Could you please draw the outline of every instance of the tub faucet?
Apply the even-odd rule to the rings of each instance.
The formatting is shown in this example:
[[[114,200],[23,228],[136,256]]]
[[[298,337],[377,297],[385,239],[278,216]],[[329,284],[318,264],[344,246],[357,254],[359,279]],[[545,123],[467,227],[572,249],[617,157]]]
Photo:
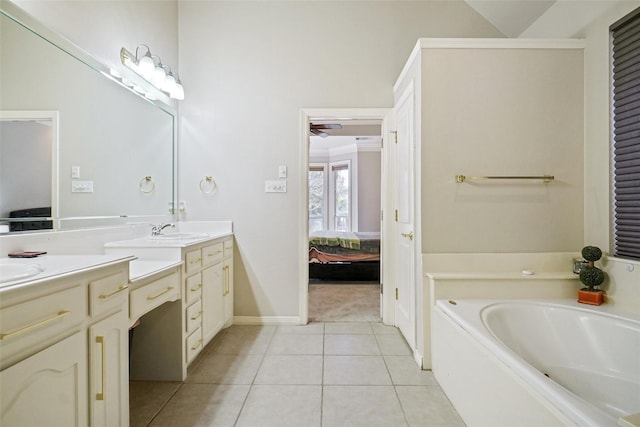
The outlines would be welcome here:
[[[151,234],[152,236],[156,236],[160,235],[165,228],[170,227],[175,227],[175,225],[170,223],[165,224],[153,225],[151,229]]]

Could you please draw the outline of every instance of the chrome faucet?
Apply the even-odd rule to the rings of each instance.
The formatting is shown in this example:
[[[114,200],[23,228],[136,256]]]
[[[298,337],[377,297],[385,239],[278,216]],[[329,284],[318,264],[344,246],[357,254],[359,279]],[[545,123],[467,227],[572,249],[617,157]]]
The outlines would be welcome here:
[[[160,235],[165,228],[170,227],[175,227],[175,225],[170,223],[165,224],[153,225],[151,229],[151,234],[152,236],[156,236]]]

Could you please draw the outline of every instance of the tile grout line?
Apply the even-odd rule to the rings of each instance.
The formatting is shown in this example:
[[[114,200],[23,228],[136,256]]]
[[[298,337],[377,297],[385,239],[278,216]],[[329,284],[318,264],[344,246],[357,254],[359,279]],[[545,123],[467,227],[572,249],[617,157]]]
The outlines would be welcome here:
[[[236,426],[245,407],[247,401],[255,384],[255,381],[260,370],[263,364],[269,349],[276,334],[278,326],[276,326],[270,337],[269,342],[263,354],[260,362],[252,379],[251,384],[249,384],[249,389],[245,397],[239,410],[233,425]]]

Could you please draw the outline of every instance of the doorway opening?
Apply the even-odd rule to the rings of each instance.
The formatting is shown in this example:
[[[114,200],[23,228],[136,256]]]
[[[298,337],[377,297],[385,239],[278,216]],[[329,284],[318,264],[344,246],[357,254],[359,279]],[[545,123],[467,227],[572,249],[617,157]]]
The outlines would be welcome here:
[[[301,291],[301,320],[312,321],[380,321],[384,319],[384,304],[382,294],[384,259],[381,249],[384,236],[382,216],[386,190],[383,139],[387,110],[342,110],[306,110],[303,117],[304,161],[304,188],[307,193],[303,224],[304,253],[301,271],[304,287]]]

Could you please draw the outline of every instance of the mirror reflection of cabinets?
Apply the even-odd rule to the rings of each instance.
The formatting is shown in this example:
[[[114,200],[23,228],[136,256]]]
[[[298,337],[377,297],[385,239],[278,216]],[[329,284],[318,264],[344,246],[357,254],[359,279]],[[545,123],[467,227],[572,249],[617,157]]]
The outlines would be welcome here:
[[[2,135],[0,174],[2,185],[0,197],[0,224],[8,224],[11,211],[27,211],[26,222],[43,220],[28,216],[38,208],[51,208],[50,218],[55,228],[70,228],[122,223],[133,218],[145,218],[168,215],[175,198],[175,113],[170,107],[144,99],[105,75],[102,65],[64,39],[48,30],[18,8],[3,1],[0,25],[0,131]],[[52,126],[20,116],[21,111],[26,117],[37,111],[57,114],[57,123]],[[34,144],[25,137],[33,132],[34,121],[51,138],[48,143]],[[5,142],[5,135],[12,135],[11,144]]]

